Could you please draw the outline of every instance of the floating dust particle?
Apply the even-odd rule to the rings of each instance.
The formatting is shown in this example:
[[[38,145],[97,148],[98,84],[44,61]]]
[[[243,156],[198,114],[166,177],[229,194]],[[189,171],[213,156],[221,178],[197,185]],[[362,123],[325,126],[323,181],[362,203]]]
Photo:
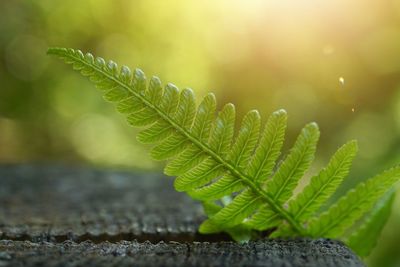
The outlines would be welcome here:
[[[343,87],[345,82],[345,81],[343,77],[339,77],[339,82]]]

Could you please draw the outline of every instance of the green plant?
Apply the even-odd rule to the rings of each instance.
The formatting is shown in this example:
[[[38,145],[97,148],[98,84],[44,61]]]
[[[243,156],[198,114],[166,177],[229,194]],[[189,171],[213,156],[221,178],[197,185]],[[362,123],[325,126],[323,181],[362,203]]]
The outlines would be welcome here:
[[[324,211],[320,211],[321,207],[332,195],[348,173],[357,149],[357,143],[353,141],[348,142],[335,153],[325,169],[320,171],[300,193],[294,196],[293,191],[313,160],[319,135],[318,125],[312,122],[304,127],[289,154],[280,165],[276,166],[284,139],[287,117],[285,110],[276,111],[271,115],[262,131],[259,113],[254,110],[247,113],[243,119],[238,133],[234,139],[235,107],[231,104],[225,105],[215,119],[216,101],[213,94],[208,94],[197,107],[192,89],[179,90],[173,84],[167,84],[163,90],[160,80],[156,77],[151,78],[147,86],[145,74],[138,69],[132,74],[128,67],[123,66],[120,70],[113,61],[105,62],[101,57],[95,58],[88,52],[85,56],[81,51],[63,48],[49,48],[48,53],[62,58],[85,76],[89,77],[104,94],[105,99],[116,104],[117,110],[126,115],[129,124],[139,127],[147,127],[137,135],[138,141],[147,144],[155,144],[150,153],[155,160],[169,160],[165,169],[166,175],[177,176],[174,184],[177,191],[184,191],[194,198],[203,201],[204,209],[209,218],[200,225],[200,233],[228,232],[235,240],[248,240],[253,233],[268,230],[272,232],[271,237],[302,236],[334,238],[345,240],[355,250],[366,256],[367,252],[362,242],[371,231],[375,234],[368,247],[372,247],[388,215],[393,196],[392,186],[400,179],[400,166],[394,167],[360,184]],[[352,229],[351,238],[345,238]],[[373,206],[383,197],[383,202]],[[390,191],[390,197],[384,197]]]

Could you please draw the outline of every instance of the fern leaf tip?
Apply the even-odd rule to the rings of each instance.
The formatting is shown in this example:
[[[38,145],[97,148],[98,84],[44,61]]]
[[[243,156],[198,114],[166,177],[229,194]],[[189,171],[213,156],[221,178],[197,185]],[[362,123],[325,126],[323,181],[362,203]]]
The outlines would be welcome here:
[[[308,128],[319,129],[319,127],[317,123],[315,122],[311,122],[307,124],[306,127]]]
[[[235,105],[232,103],[227,103],[225,106],[225,108],[229,108],[230,109],[235,110]]]
[[[178,87],[174,84],[172,83],[167,83],[166,87],[167,87],[176,91],[179,91]]]
[[[259,118],[261,118],[261,116],[258,110],[254,109],[252,110],[251,110],[248,112],[249,116],[253,116]]]
[[[218,232],[222,229],[219,229],[219,227],[213,224],[210,220],[206,220],[201,224],[199,228],[199,232],[203,234],[209,234]]]
[[[135,76],[145,77],[145,75],[143,71],[141,69],[137,68],[135,70]]]
[[[357,150],[358,148],[358,141],[354,139],[352,140],[350,140],[347,144],[353,147]]]
[[[121,68],[121,74],[126,75],[130,74],[131,72],[130,68],[127,66],[123,65]]]
[[[287,115],[287,111],[284,109],[281,109],[277,110],[274,112],[272,113],[275,115]]]
[[[214,93],[208,92],[210,93],[207,93],[206,97],[209,97],[216,101],[216,97]]]
[[[59,54],[63,53],[67,52],[67,48],[57,47],[49,47],[47,50],[46,54],[49,55],[61,55]]]
[[[157,76],[152,76],[150,82],[153,83],[158,84],[156,85],[161,85],[162,84],[160,78]]]
[[[184,185],[180,183],[178,179],[175,179],[174,182],[174,187],[176,191],[181,192],[185,192],[187,190],[187,186]]]
[[[182,93],[186,94],[190,95],[189,94],[194,96],[194,93],[192,88],[184,88],[182,91]]]

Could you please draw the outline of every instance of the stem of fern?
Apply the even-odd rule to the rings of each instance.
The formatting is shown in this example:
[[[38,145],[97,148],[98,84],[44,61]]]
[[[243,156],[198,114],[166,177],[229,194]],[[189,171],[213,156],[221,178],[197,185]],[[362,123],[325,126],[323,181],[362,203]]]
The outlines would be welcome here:
[[[70,54],[65,50],[61,48],[50,48],[47,53],[70,58],[83,64],[91,68],[116,83],[130,92],[142,101],[143,103],[151,108],[158,113],[160,117],[169,123],[178,131],[191,141],[191,142],[210,155],[215,160],[219,162],[234,175],[243,181],[251,189],[268,203],[270,207],[289,223],[298,234],[302,235],[306,235],[306,229],[287,211],[280,205],[276,203],[272,197],[264,190],[257,185],[252,179],[235,168],[230,162],[223,158],[215,152],[206,144],[197,139],[189,132],[178,124],[171,118],[161,110],[150,102],[140,94],[132,90],[130,86],[110,75],[101,69],[94,65],[90,64],[84,60],[74,55]]]

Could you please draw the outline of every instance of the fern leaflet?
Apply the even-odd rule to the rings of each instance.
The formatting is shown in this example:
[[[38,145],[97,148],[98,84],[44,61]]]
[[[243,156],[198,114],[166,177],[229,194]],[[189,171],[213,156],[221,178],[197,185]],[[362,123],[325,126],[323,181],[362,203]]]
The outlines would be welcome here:
[[[358,255],[363,256],[368,256],[372,249],[376,243],[380,233],[389,217],[392,205],[394,201],[395,193],[396,192],[392,191],[379,201],[371,212],[368,216],[364,224],[363,224],[350,236],[346,242]]]

